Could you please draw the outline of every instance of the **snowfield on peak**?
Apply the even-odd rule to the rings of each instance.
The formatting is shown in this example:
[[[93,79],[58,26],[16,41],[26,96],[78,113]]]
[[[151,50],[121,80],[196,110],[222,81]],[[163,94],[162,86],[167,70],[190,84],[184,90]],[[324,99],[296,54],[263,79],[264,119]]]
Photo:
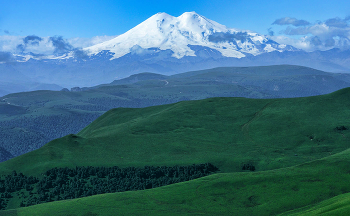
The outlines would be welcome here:
[[[114,54],[111,60],[121,57],[131,52],[146,50],[150,48],[155,48],[159,50],[169,50],[173,51],[173,57],[180,59],[185,56],[196,56],[194,51],[187,45],[195,45],[207,47],[219,51],[223,56],[228,57],[242,58],[249,54],[256,55],[277,50],[281,52],[291,48],[290,46],[282,45],[270,40],[265,36],[247,31],[240,31],[236,29],[229,28],[216,22],[206,18],[194,12],[186,12],[178,17],[171,16],[165,13],[157,13],[135,27],[125,33],[110,40],[84,49],[90,56],[95,55],[104,50],[108,50]]]

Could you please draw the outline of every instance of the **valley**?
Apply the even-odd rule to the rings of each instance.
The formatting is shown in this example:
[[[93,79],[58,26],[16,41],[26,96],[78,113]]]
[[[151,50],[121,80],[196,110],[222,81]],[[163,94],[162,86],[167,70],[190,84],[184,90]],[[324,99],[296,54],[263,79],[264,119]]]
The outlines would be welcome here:
[[[107,207],[109,202],[117,206],[126,204],[123,200],[133,199],[130,208],[117,207],[124,213],[136,214],[147,206],[153,206],[147,214],[161,215],[170,205],[174,214],[189,214],[193,213],[212,214],[216,211],[223,215],[232,214],[241,214],[247,211],[251,214],[270,215],[286,213],[291,210],[318,203],[350,191],[348,185],[348,157],[350,122],[345,116],[349,116],[348,107],[349,87],[329,94],[309,97],[266,99],[230,98],[210,98],[202,100],[186,101],[166,105],[141,108],[119,108],[110,110],[75,135],[69,135],[52,141],[36,150],[14,158],[0,164],[0,172],[4,175],[11,174],[13,170],[23,174],[42,178],[40,174],[56,167],[68,168],[94,166],[112,167],[116,165],[120,167],[167,166],[198,164],[210,162],[219,168],[220,173],[190,181],[144,191],[134,191],[99,195],[63,202],[57,201],[9,211],[3,211],[5,215],[14,211],[20,215],[37,214],[68,205],[77,206],[68,208],[57,215],[91,212],[107,215],[106,208],[99,208],[98,199],[103,202],[102,206]],[[255,167],[253,171],[243,170],[245,163]],[[94,202],[82,208],[85,202]],[[327,192],[316,188],[327,188]],[[145,195],[153,199],[144,200]],[[204,209],[203,202],[209,202]]]
[[[2,138],[0,145],[5,151],[0,157],[1,161],[5,161],[14,156],[18,156],[25,153],[39,148],[51,140],[73,133],[77,133],[103,113],[111,109],[119,107],[139,108],[173,103],[181,101],[196,100],[215,97],[275,98],[287,98],[313,96],[329,93],[350,86],[350,75],[344,74],[329,73],[299,66],[282,65],[278,66],[252,67],[225,67],[199,71],[195,71],[169,76],[151,73],[140,73],[121,80],[116,80],[111,83],[88,88],[84,87],[63,91],[36,91],[11,94],[0,98],[0,134]]]
[[[0,216],[76,216],[135,215],[302,216],[348,216],[350,211],[350,31],[349,1],[341,0],[337,3],[301,1],[175,1],[65,1],[35,2],[19,0],[1,2],[0,25]]]

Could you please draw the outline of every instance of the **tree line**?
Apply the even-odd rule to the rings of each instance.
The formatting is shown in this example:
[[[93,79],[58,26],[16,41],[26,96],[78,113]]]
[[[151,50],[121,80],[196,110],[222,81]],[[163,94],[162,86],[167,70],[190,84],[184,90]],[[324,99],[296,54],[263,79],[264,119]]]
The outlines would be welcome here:
[[[21,201],[19,207],[31,206],[36,204],[54,201],[78,198],[105,193],[110,193],[135,190],[141,190],[154,188],[180,182],[187,181],[205,176],[220,170],[209,162],[204,164],[195,164],[187,166],[175,166],[171,167],[165,166],[146,166],[142,168],[136,167],[120,168],[116,166],[112,167],[94,167],[90,166],[86,167],[67,168],[54,168],[43,173],[41,179],[31,176],[26,176],[21,173],[17,174],[15,170],[11,175],[3,176],[0,179],[0,209],[6,209],[7,202],[16,195]]]
[[[68,134],[77,133],[101,115],[103,113],[73,113],[75,114],[55,115],[44,115],[29,117],[25,116],[17,119],[5,121],[0,121],[0,146],[9,152],[15,157],[37,149],[41,147],[52,140],[65,136]],[[5,161],[0,158],[0,162]]]

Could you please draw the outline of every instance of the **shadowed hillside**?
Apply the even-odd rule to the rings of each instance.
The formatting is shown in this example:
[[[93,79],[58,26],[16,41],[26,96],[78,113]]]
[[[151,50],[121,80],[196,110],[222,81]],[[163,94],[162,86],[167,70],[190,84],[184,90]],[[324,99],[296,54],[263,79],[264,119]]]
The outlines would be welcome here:
[[[350,74],[329,73],[305,67],[288,65],[277,65],[275,66],[253,67],[228,67],[216,68],[208,70],[194,71],[172,76],[167,76],[151,73],[144,73],[133,75],[128,78],[115,81],[111,84],[98,86],[91,88],[75,88],[71,91],[40,91],[11,94],[0,98],[0,137],[1,135],[0,146],[15,157],[39,148],[51,140],[62,137],[71,133],[77,133],[103,113],[111,109],[119,107],[127,107],[138,108],[173,103],[181,101],[194,100],[216,97],[278,98],[283,97],[300,97],[324,94],[350,86]]]
[[[350,87],[327,95],[303,98],[279,99],[214,98],[196,101],[189,101],[172,104],[139,109],[121,108],[110,110],[80,132],[76,136],[71,135],[52,141],[39,149],[0,164],[0,170],[6,172],[14,169],[24,173],[38,174],[53,167],[96,166],[117,166],[173,165],[211,162],[225,172],[240,171],[243,164],[253,164],[257,171],[275,169],[295,165],[327,156],[349,148],[350,122],[346,116],[350,116],[350,102],[348,98],[350,94]]]
[[[117,214],[134,215],[241,215],[260,215],[264,216],[275,215],[316,215],[320,214],[329,215],[347,215],[349,207],[348,199],[350,190],[349,182],[350,176],[348,172],[349,168],[349,149],[340,153],[318,160],[292,167],[261,172],[221,173],[185,182],[148,190],[103,194],[84,198],[46,203],[19,209],[0,212],[5,216],[14,214],[19,216],[32,215],[111,215]]]
[[[102,167],[187,166],[193,164],[211,163],[218,167],[222,173],[185,182],[149,190],[100,195],[63,202],[55,202],[23,208],[15,211],[4,211],[4,213],[16,213],[26,215],[42,213],[46,214],[56,208],[57,215],[101,214],[107,216],[111,205],[116,206],[124,214],[137,214],[144,212],[149,215],[160,215],[172,208],[170,215],[181,214],[200,213],[206,215],[244,215],[274,215],[282,213],[304,213],[327,207],[327,203],[338,202],[331,197],[350,192],[348,168],[350,124],[349,118],[350,114],[349,88],[325,95],[301,98],[276,99],[216,98],[194,101],[187,101],[166,105],[143,108],[119,108],[108,111],[76,135],[72,134],[52,141],[39,149],[7,161],[0,164],[0,172],[4,175],[13,173],[14,170],[39,179],[54,177],[42,174],[56,167],[65,167],[98,166]],[[19,205],[15,199],[8,204],[14,208]],[[81,202],[94,203],[85,208],[80,207]],[[20,193],[12,195],[7,192],[6,196],[22,197]],[[125,202],[133,199],[128,208]],[[49,187],[42,183],[41,188]],[[100,202],[103,207],[98,208]]]

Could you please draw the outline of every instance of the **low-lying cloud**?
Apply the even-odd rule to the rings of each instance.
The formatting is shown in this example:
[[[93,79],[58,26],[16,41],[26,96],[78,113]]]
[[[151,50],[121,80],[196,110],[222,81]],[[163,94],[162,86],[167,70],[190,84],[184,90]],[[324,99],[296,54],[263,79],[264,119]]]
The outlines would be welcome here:
[[[17,52],[21,52],[20,53],[24,52],[27,48],[27,46],[39,46],[39,42],[40,42],[44,39],[40,37],[35,35],[30,35],[23,38],[23,44],[18,44],[16,48]]]
[[[235,40],[239,40],[243,42],[244,42],[247,40],[248,34],[245,32],[229,33],[221,32],[217,32],[209,36],[208,39],[211,42],[217,43],[220,42],[230,42]]]
[[[131,54],[144,55],[151,54],[155,52],[153,50],[145,49],[138,45],[134,45],[134,46],[130,48],[130,50]]]
[[[73,56],[77,58],[84,59],[85,59],[89,57],[87,53],[87,52],[80,48],[75,48],[66,40],[61,36],[53,36],[55,37],[50,37],[50,39],[49,39],[52,43],[52,44],[55,48],[54,53],[59,54],[70,52],[72,51]]]
[[[1,52],[0,50],[0,62],[2,63],[6,62],[4,63],[12,62],[14,59],[13,55],[9,52]]]
[[[39,57],[45,55],[50,55],[54,54],[59,55],[67,52],[71,52],[75,57],[84,59],[88,57],[87,53],[82,48],[88,47],[114,38],[117,36],[97,36],[90,38],[72,38],[66,39],[61,36],[47,37],[41,37],[34,35],[24,36],[4,35],[0,35],[0,52],[20,53],[22,54],[29,53],[33,56]]]
[[[281,18],[277,20],[272,24],[287,25],[288,22],[290,26],[280,32],[283,34],[289,36],[303,36],[299,39],[303,42],[294,44],[289,44],[298,48],[302,48],[297,46],[302,44],[305,50],[310,51],[317,50],[325,50],[333,48],[348,49],[350,48],[350,16],[348,16],[343,19],[338,17],[328,19],[324,21],[319,21],[313,24],[310,23],[306,25],[297,25],[293,22],[287,19],[286,18],[283,22]],[[278,40],[282,38],[285,39],[285,37],[278,37],[271,37],[272,39],[276,39],[280,43],[284,41]],[[307,44],[306,49],[305,48],[305,44]]]
[[[288,17],[284,17],[284,18],[277,19],[271,24],[276,25],[292,25],[297,27],[300,26],[305,26],[311,24],[308,21],[304,20],[299,20],[295,18]]]
[[[54,53],[60,54],[63,53],[73,50],[73,46],[69,44],[66,40],[64,40],[62,36],[53,36],[55,37],[50,37],[49,39],[52,43],[52,44],[55,48]]]
[[[35,35],[29,35],[31,36],[26,36],[23,40],[24,44],[29,45],[27,44],[34,45],[38,46],[40,41],[44,40],[40,37]]]
[[[344,28],[349,27],[349,25],[347,21],[349,21],[350,20],[350,16],[348,16],[344,19],[342,19],[338,18],[338,17],[326,20],[325,23],[327,26],[340,28]]]
[[[270,36],[274,36],[274,30],[273,32],[272,28],[270,28],[266,31],[268,31],[268,35]]]
[[[320,40],[318,36],[315,36],[311,38],[310,43],[315,46],[317,46],[322,45],[322,41]]]
[[[76,58],[83,59],[87,59],[89,57],[87,53],[87,52],[80,48],[77,48],[73,49],[73,56]]]
[[[19,45],[18,44],[16,48],[17,52],[21,53],[25,51],[26,47],[24,46],[26,45],[20,44]]]

